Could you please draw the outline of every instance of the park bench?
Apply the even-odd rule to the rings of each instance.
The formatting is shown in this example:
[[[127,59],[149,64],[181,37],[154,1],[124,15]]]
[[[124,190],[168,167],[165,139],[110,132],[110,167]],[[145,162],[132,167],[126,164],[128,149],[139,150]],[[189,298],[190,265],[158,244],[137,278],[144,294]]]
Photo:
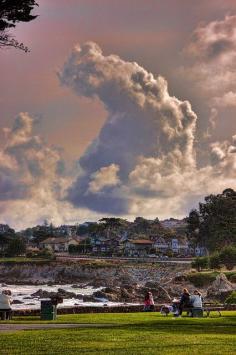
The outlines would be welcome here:
[[[210,313],[213,312],[217,312],[220,317],[222,316],[221,312],[225,309],[223,305],[218,306],[211,303],[204,303],[203,306],[203,308],[199,308],[187,307],[183,308],[183,312],[186,312],[188,316],[197,317],[203,317],[205,313],[206,318],[207,317],[210,317]],[[162,307],[162,314],[164,314],[167,316],[170,312],[170,310],[166,306]]]
[[[218,315],[221,317],[222,316],[221,311],[223,311],[225,308],[222,306],[204,306],[204,312],[206,313],[206,317],[209,317],[211,312],[218,312]]]
[[[205,312],[207,318],[208,317],[209,317],[211,312],[217,312],[220,317],[222,316],[221,312],[225,309],[224,306],[217,306],[213,304],[209,303],[205,303],[202,309],[186,308],[185,308],[182,310],[187,312],[187,314],[193,314],[193,316],[202,317],[203,317]]]

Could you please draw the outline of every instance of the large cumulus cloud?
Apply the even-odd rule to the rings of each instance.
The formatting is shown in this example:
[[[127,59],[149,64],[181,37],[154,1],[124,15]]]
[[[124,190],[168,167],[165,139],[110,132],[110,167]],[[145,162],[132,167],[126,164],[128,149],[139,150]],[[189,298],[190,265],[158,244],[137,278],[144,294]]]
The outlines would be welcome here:
[[[188,101],[182,101],[169,94],[166,80],[162,76],[156,77],[134,62],[128,62],[115,55],[104,55],[100,47],[94,43],[87,43],[81,46],[76,46],[59,75],[61,83],[73,89],[77,94],[91,98],[98,97],[106,107],[108,115],[107,120],[100,133],[79,161],[81,173],[77,180],[70,188],[68,192],[68,199],[76,206],[84,206],[96,211],[109,213],[155,215],[164,216],[174,214],[181,215],[201,197],[207,193],[216,191],[225,187],[232,183],[235,172],[235,156],[233,146],[227,141],[223,147],[217,142],[208,148],[211,159],[208,165],[199,168],[196,157],[195,134],[197,118]],[[112,171],[115,165],[116,173],[113,177],[114,184],[104,177],[101,185],[102,172]],[[92,188],[95,177],[99,177],[99,188]]]
[[[236,82],[236,15],[231,16],[227,15],[224,19],[220,20],[212,21],[206,24],[202,24],[197,27],[192,34],[190,42],[185,47],[184,52],[188,57],[191,62],[180,69],[180,73],[182,73],[182,78],[187,77],[193,85],[198,87],[205,95],[205,99],[209,97],[208,104],[211,106],[223,107],[230,106],[228,107],[235,106]]]
[[[67,202],[63,200],[64,192],[72,182],[72,178],[65,170],[63,161],[60,150],[49,146],[39,136],[34,134],[35,120],[27,113],[20,113],[15,119],[12,128],[5,128],[5,144],[0,151],[0,201],[1,223],[8,223],[17,228],[21,228],[39,223],[46,219],[56,224],[75,220],[85,212],[80,213],[76,210]]]

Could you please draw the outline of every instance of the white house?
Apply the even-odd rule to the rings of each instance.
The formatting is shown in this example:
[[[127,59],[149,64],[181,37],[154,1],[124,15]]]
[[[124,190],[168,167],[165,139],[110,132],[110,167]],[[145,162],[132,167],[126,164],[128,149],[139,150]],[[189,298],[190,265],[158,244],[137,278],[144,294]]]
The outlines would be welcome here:
[[[55,252],[67,252],[69,247],[69,245],[79,245],[79,241],[72,237],[67,238],[65,237],[50,237],[52,238],[47,238],[47,239],[43,241],[39,244],[41,249],[47,248]]]

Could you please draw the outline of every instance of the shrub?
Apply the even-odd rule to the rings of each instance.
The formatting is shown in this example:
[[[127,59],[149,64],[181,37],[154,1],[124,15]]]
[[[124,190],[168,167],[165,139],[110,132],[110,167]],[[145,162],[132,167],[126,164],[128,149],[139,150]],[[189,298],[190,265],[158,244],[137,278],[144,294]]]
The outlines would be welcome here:
[[[199,271],[201,271],[203,269],[207,269],[209,264],[209,258],[207,257],[197,257],[192,263],[192,267],[195,268]]]
[[[231,294],[225,301],[226,304],[236,304],[236,291],[233,291]]]
[[[226,246],[228,247],[223,248],[220,253],[219,255],[221,263],[225,265],[228,270],[232,270],[236,264],[236,247],[230,246]]]
[[[200,273],[192,273],[187,275],[187,279],[196,287],[204,287],[209,285],[215,280],[216,274],[214,273],[202,273],[198,272]]]
[[[219,253],[216,253],[212,254],[209,258],[209,265],[211,269],[220,269],[221,265],[221,259]]]

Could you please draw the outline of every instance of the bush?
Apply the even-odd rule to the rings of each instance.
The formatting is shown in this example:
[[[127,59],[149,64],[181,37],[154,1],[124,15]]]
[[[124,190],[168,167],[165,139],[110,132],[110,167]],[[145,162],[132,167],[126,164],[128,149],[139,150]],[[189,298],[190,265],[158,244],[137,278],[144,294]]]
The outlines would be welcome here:
[[[197,257],[192,263],[192,267],[195,268],[199,271],[201,271],[203,269],[207,269],[209,264],[209,258],[207,257]]]
[[[236,304],[236,291],[233,291],[231,294],[225,301],[226,304]]]
[[[33,258],[43,258],[52,259],[54,256],[53,252],[51,250],[44,248],[46,249],[44,249],[37,251],[29,251],[26,253],[26,257]]]
[[[216,274],[214,273],[202,273],[198,272],[200,273],[192,273],[187,275],[187,279],[196,287],[204,287],[209,285],[215,280],[216,276]]]
[[[223,248],[219,255],[221,263],[225,265],[228,270],[232,270],[236,264],[236,247],[230,246],[226,246],[228,247]]]
[[[212,254],[209,258],[209,265],[211,269],[220,269],[221,265],[221,259],[219,253],[216,253]]]

